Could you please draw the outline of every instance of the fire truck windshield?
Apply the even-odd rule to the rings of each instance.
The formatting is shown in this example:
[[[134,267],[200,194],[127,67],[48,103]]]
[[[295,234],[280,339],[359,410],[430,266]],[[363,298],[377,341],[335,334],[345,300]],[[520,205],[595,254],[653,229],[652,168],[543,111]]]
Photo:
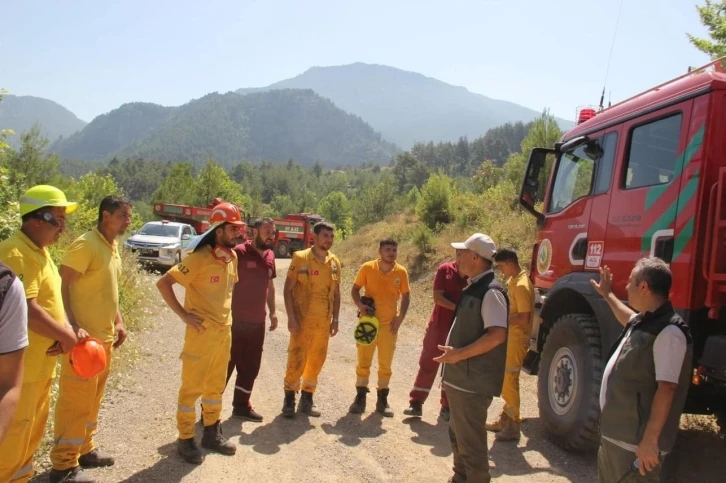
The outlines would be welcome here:
[[[561,211],[578,199],[590,194],[595,168],[595,163],[601,152],[596,140],[586,144],[582,144],[569,151],[562,153],[558,162],[550,200],[548,213],[556,213]]]
[[[178,226],[157,224],[152,224],[148,223],[142,227],[138,233],[139,235],[156,236],[177,238],[180,236],[179,233],[180,227]]]

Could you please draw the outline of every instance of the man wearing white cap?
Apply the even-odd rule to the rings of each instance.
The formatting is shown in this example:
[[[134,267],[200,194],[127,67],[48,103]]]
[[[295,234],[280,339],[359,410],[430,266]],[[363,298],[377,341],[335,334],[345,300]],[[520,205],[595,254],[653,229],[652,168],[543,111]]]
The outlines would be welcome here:
[[[509,302],[503,287],[496,282],[492,269],[496,246],[489,236],[476,232],[463,243],[451,243],[456,250],[456,262],[460,272],[468,277],[468,286],[464,289],[455,309],[454,320],[445,346],[438,346],[445,353],[434,359],[443,365],[442,382],[445,386],[450,408],[449,431],[454,461],[452,482],[486,483],[490,481],[486,427],[487,411],[494,397],[501,396],[506,358],[507,327]]]

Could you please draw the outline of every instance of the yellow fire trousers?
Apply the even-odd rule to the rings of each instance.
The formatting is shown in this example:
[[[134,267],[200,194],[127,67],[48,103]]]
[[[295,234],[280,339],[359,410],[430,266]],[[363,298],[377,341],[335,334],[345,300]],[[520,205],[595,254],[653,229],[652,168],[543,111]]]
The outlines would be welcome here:
[[[502,397],[505,403],[503,411],[508,416],[515,421],[521,422],[520,407],[520,402],[519,379],[523,362],[528,350],[529,342],[529,333],[525,332],[524,328],[512,327],[509,330],[507,345],[506,365],[502,391]]]
[[[23,384],[17,410],[4,440],[0,445],[0,482],[26,483],[33,475],[33,456],[41,442],[44,435],[50,407],[50,395],[52,379],[41,381],[28,382]]]
[[[204,326],[207,330],[201,333],[187,326],[184,346],[180,358],[182,362],[182,382],[178,397],[177,424],[180,439],[186,439],[193,438],[195,434],[195,404],[201,395],[203,410],[203,425],[209,426],[217,422],[220,418],[222,407],[222,395],[225,388],[231,345],[231,326],[222,326],[213,322],[205,321]]]
[[[357,348],[356,387],[368,387],[370,374],[374,353],[378,348],[378,374],[377,389],[387,389],[392,375],[392,364],[396,346],[397,334],[392,334],[390,323],[380,325],[376,339],[372,344],[366,345],[356,344]]]
[[[300,331],[296,334],[291,334],[288,349],[287,367],[284,382],[284,390],[299,392],[302,378],[302,390],[307,392],[314,393],[317,385],[319,375],[326,359],[329,339],[331,320],[327,317],[311,317],[305,316],[300,324]]]
[[[107,359],[106,369],[94,378],[82,378],[76,375],[70,364],[68,354],[61,357],[61,374],[59,395],[55,406],[54,425],[55,445],[50,455],[53,468],[57,470],[66,470],[78,466],[78,458],[94,450],[95,446],[93,438],[97,431],[98,417],[111,365],[112,342],[104,343]]]

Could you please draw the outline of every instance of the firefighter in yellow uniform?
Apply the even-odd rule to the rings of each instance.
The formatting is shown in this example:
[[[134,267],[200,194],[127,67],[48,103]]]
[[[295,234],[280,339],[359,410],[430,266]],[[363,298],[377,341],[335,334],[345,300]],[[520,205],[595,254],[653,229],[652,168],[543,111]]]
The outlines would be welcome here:
[[[295,413],[295,396],[297,391],[301,390],[301,394],[298,411],[317,418],[320,414],[313,401],[313,394],[316,388],[318,379],[326,358],[329,338],[338,333],[338,318],[340,307],[340,288],[341,264],[337,257],[330,252],[334,239],[334,227],[326,222],[319,222],[314,227],[315,240],[313,247],[293,253],[284,288],[284,297],[288,320],[288,328],[291,334],[288,349],[287,367],[284,382],[285,397],[282,412],[284,417],[293,417]]]
[[[505,372],[502,390],[502,397],[505,403],[503,410],[498,420],[491,424],[487,424],[486,429],[496,433],[495,438],[500,441],[515,441],[520,439],[520,425],[521,421],[520,406],[519,378],[523,362],[527,353],[532,330],[534,311],[534,289],[526,271],[521,269],[516,252],[512,249],[506,248],[495,253],[494,260],[498,268],[504,276],[508,277],[507,286],[510,304],[509,323]]]
[[[178,451],[184,460],[190,463],[199,464],[205,459],[195,443],[195,404],[201,395],[203,408],[202,415],[204,430],[201,443],[202,447],[227,455],[234,455],[237,447],[223,437],[220,422],[222,407],[222,396],[225,387],[231,346],[231,306],[233,286],[237,281],[237,260],[233,249],[239,237],[244,234],[245,225],[236,206],[229,203],[220,203],[214,207],[210,219],[211,228],[188,244],[187,251],[191,252],[176,266],[159,279],[157,286],[165,301],[187,326],[184,344],[180,358],[182,362],[182,382],[178,397],[177,428],[179,432]],[[177,282],[185,288],[184,306],[180,305],[173,289]]]
[[[24,360],[23,384],[17,409],[5,438],[0,445],[0,482],[26,482],[33,476],[33,456],[43,438],[49,413],[51,387],[58,355],[69,352],[77,341],[75,334],[66,320],[61,293],[61,277],[46,248],[56,243],[64,230],[66,214],[72,213],[77,207],[76,202],[68,202],[63,191],[51,186],[37,185],[26,191],[20,201],[21,228],[8,239],[0,243],[0,259],[23,281],[28,307],[28,329],[29,341]]]
[[[98,226],[76,239],[66,253],[61,264],[62,290],[65,310],[69,321],[80,341],[92,337],[102,342],[106,351],[107,363],[103,372],[93,378],[81,378],[75,374],[67,356],[61,358],[60,390],[55,410],[54,423],[55,445],[51,453],[52,470],[49,476],[50,482],[89,482],[96,481],[80,469],[114,465],[113,457],[97,449],[93,438],[97,430],[99,411],[110,370],[112,350],[119,347],[125,340],[126,334],[119,308],[118,280],[121,273],[121,260],[115,239],[125,233],[131,222],[131,206],[128,200],[111,194],[100,201]]]
[[[392,373],[392,364],[396,346],[397,334],[407,312],[410,301],[410,291],[407,270],[396,262],[398,244],[395,240],[389,238],[379,241],[379,259],[364,263],[360,268],[351,291],[351,295],[361,314],[374,313],[379,322],[377,337],[371,344],[357,344],[356,388],[358,393],[348,411],[358,414],[365,411],[371,365],[375,351],[378,350],[378,371],[376,411],[387,417],[393,416],[393,412],[388,404],[389,384]],[[360,291],[365,288],[365,296],[370,297],[375,305],[374,309],[362,303]],[[401,299],[401,306],[399,312],[398,303]]]

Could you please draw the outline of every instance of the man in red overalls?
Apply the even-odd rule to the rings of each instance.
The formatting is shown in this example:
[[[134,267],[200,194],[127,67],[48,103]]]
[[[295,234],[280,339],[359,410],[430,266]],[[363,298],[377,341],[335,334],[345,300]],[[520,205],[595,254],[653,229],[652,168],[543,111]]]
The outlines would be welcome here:
[[[422,417],[422,407],[428,396],[436,376],[439,365],[434,359],[443,353],[438,348],[439,344],[444,346],[453,321],[454,310],[463,290],[467,285],[465,276],[459,273],[455,262],[446,262],[439,266],[435,275],[433,287],[434,309],[428,323],[423,341],[423,346],[419,362],[419,370],[410,394],[410,407],[404,411],[405,416]],[[449,420],[449,407],[445,392],[442,386],[441,393],[441,404],[440,417]]]
[[[252,226],[252,239],[233,248],[237,255],[239,281],[234,288],[232,300],[232,334],[231,355],[227,375],[227,383],[236,367],[237,373],[234,390],[232,416],[248,421],[261,422],[263,417],[255,411],[250,403],[250,398],[254,383],[259,372],[265,335],[266,308],[269,312],[270,324],[269,331],[276,330],[278,323],[275,305],[275,289],[273,280],[276,276],[275,259],[272,249],[275,242],[275,224],[271,218],[258,218]]]

